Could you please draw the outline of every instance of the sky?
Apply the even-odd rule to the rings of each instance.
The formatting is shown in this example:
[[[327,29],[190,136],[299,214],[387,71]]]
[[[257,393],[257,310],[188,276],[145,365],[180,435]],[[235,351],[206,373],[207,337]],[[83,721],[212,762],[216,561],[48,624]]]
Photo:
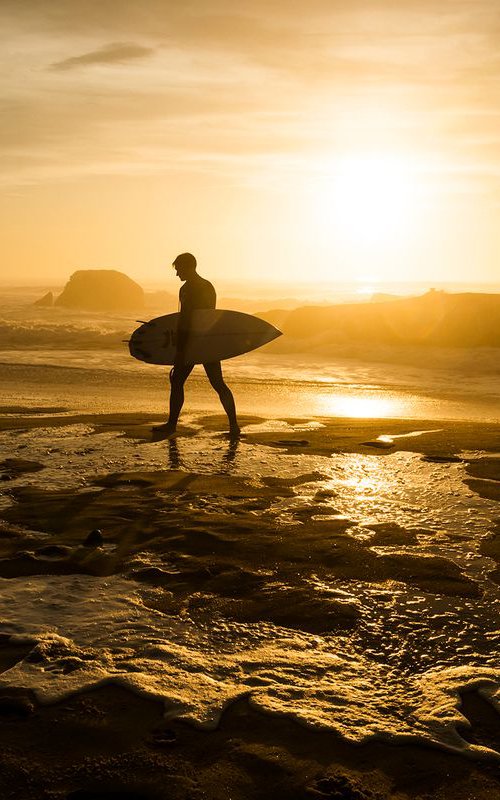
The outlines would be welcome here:
[[[355,281],[362,285],[395,280],[500,282],[500,1],[494,0],[254,0],[161,2],[157,0],[1,0],[0,19],[3,43],[0,56],[1,280],[20,282],[65,281],[76,268],[118,268],[141,282],[174,282],[168,267],[177,253],[191,250],[198,258],[200,273],[218,281],[272,283]]]

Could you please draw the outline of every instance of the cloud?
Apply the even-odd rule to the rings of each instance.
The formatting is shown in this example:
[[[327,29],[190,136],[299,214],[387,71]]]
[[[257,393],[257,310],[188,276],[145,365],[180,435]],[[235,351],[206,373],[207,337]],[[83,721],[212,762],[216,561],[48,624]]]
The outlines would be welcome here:
[[[71,172],[108,169],[151,170],[212,159],[216,170],[221,168],[221,158],[248,157],[249,169],[255,168],[255,155],[300,154],[333,151],[346,147],[419,147],[464,153],[479,162],[500,159],[500,140],[495,131],[500,94],[499,24],[493,15],[499,0],[444,0],[436,10],[435,0],[369,0],[298,0],[291,14],[289,0],[191,0],[169,5],[162,0],[106,0],[46,0],[42,6],[35,0],[1,0],[0,25],[4,19],[6,45],[0,59],[0,91],[6,123],[0,131],[0,146],[10,175],[28,174],[49,176],[52,168]],[[95,65],[118,65],[120,69],[87,69]]]
[[[55,63],[50,66],[50,70],[61,71],[65,71],[74,69],[82,66],[123,63],[138,58],[144,58],[153,54],[155,49],[129,42],[117,42],[111,43],[100,48],[77,56],[71,57]]]

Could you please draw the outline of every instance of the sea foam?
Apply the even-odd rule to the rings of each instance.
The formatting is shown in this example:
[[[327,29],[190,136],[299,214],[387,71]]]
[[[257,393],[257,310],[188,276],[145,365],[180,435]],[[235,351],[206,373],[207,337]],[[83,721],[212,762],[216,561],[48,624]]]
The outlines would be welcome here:
[[[459,709],[459,691],[475,687],[500,708],[500,697],[495,670],[485,667],[465,667],[429,671],[417,676],[397,674],[387,666],[371,661],[336,642],[334,647],[327,639],[266,624],[244,625],[219,619],[202,626],[190,617],[169,616],[145,606],[142,592],[131,582],[118,576],[104,579],[85,576],[42,576],[29,579],[0,580],[2,595],[0,607],[1,630],[17,640],[38,642],[31,656],[0,675],[0,686],[28,687],[42,703],[53,703],[75,692],[113,682],[165,701],[166,714],[180,716],[196,725],[210,729],[216,726],[225,707],[242,696],[249,696],[254,707],[268,713],[287,714],[303,724],[335,731],[347,740],[360,743],[375,738],[391,741],[420,741],[478,756],[499,755],[487,748],[467,743],[457,732],[457,725],[465,723]]]

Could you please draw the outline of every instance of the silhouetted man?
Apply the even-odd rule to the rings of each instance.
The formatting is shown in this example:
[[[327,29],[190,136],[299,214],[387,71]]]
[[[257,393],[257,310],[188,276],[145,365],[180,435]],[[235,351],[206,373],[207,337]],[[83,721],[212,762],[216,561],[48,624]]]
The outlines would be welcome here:
[[[216,293],[212,284],[197,274],[196,269],[197,263],[195,257],[189,253],[182,253],[176,257],[173,263],[177,276],[184,283],[179,292],[180,316],[177,333],[177,349],[173,368],[170,374],[170,402],[169,417],[166,424],[153,428],[167,436],[175,433],[178,420],[184,401],[184,384],[194,367],[194,363],[185,363],[184,355],[191,324],[191,318],[194,310],[216,308]],[[218,394],[229,421],[230,436],[238,437],[240,430],[237,420],[233,395],[223,379],[220,361],[202,364],[212,386]]]

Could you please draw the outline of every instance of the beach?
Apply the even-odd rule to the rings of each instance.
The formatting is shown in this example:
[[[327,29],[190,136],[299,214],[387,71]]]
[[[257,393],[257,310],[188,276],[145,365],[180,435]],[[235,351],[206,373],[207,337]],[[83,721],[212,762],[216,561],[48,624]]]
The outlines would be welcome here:
[[[54,798],[64,800],[269,797],[368,800],[426,798],[490,800],[497,792],[500,760],[498,638],[499,601],[500,391],[496,347],[463,348],[330,343],[319,351],[314,341],[271,346],[224,363],[224,373],[236,399],[243,434],[236,440],[227,436],[227,421],[201,367],[195,369],[186,386],[186,404],[176,438],[164,439],[152,427],[166,419],[169,369],[131,360],[126,345],[137,316],[33,307],[15,295],[3,299],[1,364],[3,396],[0,421],[0,732],[3,756],[0,784],[1,798]]]
[[[499,426],[497,422],[242,416],[242,440],[230,441],[221,414],[186,412],[178,437],[165,441],[150,432],[162,414],[83,411],[36,404],[2,408],[1,631],[2,797],[87,798],[119,796],[134,798],[268,797],[270,781],[279,796],[345,798],[433,797],[492,798],[498,788],[498,570]]]

